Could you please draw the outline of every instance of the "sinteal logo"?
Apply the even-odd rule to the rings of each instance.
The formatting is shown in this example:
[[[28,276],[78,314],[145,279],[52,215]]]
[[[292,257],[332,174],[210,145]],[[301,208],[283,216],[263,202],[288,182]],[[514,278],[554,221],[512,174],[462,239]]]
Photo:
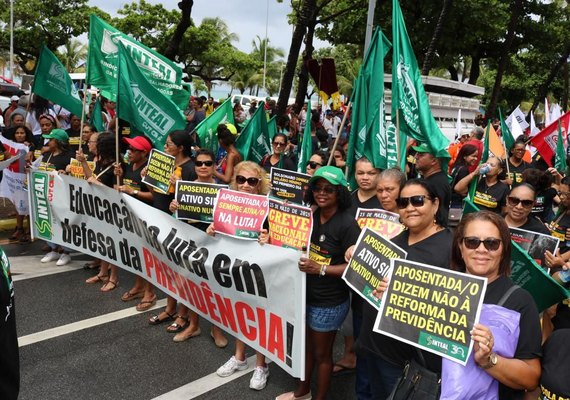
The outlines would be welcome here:
[[[175,123],[175,120],[162,111],[161,107],[157,105],[154,101],[144,94],[137,84],[130,83],[134,98],[134,103],[139,112],[139,116],[147,123],[149,128],[161,135],[157,136],[163,136],[172,129]]]
[[[437,352],[441,354],[445,354],[453,358],[463,361],[465,361],[467,357],[467,352],[468,348],[456,342],[452,341],[427,333],[421,330],[419,336],[418,344],[422,345]]]
[[[33,172],[31,175],[31,184],[33,208],[33,223],[37,236],[43,239],[50,240],[52,239],[52,223],[51,212],[48,200],[48,196],[50,188],[50,180],[52,179],[50,175],[42,172]]]
[[[419,110],[417,94],[415,86],[410,74],[410,66],[405,63],[401,56],[397,68],[397,80],[401,90],[399,98],[399,107],[403,117],[408,127],[415,132],[419,134],[421,132],[419,124]]]

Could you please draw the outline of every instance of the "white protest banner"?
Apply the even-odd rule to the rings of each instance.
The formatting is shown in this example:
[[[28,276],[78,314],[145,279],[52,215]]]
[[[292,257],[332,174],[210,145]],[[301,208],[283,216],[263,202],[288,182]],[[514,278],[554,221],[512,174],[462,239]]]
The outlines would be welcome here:
[[[0,185],[0,197],[7,197],[14,205],[18,214],[21,215],[28,215],[29,211],[28,194],[26,188],[26,174],[14,172],[9,169],[5,169],[3,172],[3,176]]]
[[[261,245],[252,241],[245,241],[222,235],[211,237],[190,225],[175,219],[131,197],[103,186],[89,184],[84,180],[38,171],[30,174],[30,187],[32,210],[32,221],[35,236],[108,261],[142,277],[224,330],[266,356],[294,377],[304,377],[305,297],[305,275],[297,269],[299,252],[270,245]]]

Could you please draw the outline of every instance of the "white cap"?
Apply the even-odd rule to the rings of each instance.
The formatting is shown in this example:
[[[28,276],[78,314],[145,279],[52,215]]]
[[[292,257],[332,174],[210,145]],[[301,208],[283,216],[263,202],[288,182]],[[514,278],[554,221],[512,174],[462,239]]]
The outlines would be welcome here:
[[[9,99],[12,101],[19,101],[19,96],[14,95]]]

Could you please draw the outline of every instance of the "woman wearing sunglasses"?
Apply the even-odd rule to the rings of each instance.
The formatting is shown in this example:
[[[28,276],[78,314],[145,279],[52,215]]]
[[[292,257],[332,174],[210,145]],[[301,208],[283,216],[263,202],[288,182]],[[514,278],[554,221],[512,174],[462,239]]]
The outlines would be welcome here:
[[[306,319],[305,380],[299,382],[296,391],[283,394],[276,398],[279,400],[311,399],[311,377],[315,368],[317,380],[316,386],[317,392],[312,398],[325,400],[330,384],[333,367],[333,346],[336,334],[345,319],[350,307],[349,290],[341,277],[347,265],[344,259],[345,251],[357,241],[360,230],[350,210],[352,201],[343,172],[338,167],[326,166],[317,170],[309,182],[309,189],[305,195],[305,203],[315,206],[313,214],[313,228],[311,238],[309,257],[301,257],[299,261],[299,269],[307,274],[306,278],[307,282]]]
[[[439,201],[437,197],[424,180],[415,179],[406,182],[402,187],[396,204],[402,222],[408,228],[391,240],[408,253],[408,260],[434,265],[443,268],[449,268],[449,262],[451,251],[452,232],[443,226],[444,216],[444,210],[439,208]],[[386,399],[402,372],[407,361],[413,358],[416,353],[414,349],[409,345],[384,335],[374,333],[373,328],[377,313],[377,309],[364,301],[363,312],[363,320],[359,338],[357,344],[358,354],[364,354],[367,361],[368,378],[374,399]],[[434,357],[429,353],[423,352],[426,360]]]
[[[179,320],[170,325],[166,330],[171,332],[173,331],[178,332],[173,338],[173,342],[182,342],[194,337],[198,337],[201,333],[198,314],[181,303],[178,308]],[[215,156],[211,150],[207,149],[199,149],[196,154],[195,161],[195,172],[197,177],[193,182],[206,183],[216,183],[214,176],[215,174]],[[213,339],[216,346],[220,348],[226,347],[228,342],[219,328],[213,324],[210,334]],[[205,232],[210,223],[202,222],[189,222],[195,227]],[[170,204],[169,211],[175,213],[179,205],[177,201],[173,199]]]
[[[292,160],[285,154],[288,144],[287,134],[282,133],[277,133],[273,138],[272,143],[273,153],[264,157],[260,163],[263,169],[268,173],[270,173],[272,167],[284,169],[292,171],[296,171],[296,166]]]
[[[318,152],[312,155],[309,160],[306,164],[306,173],[312,177],[316,171],[323,166],[326,166],[328,161],[328,154],[322,151],[318,151]],[[335,166],[334,159],[332,165]]]
[[[539,220],[531,215],[536,198],[536,192],[533,186],[526,183],[522,183],[512,189],[507,198],[507,212],[505,215],[505,221],[510,228],[516,228],[549,235],[551,233],[546,226]]]
[[[266,172],[256,163],[249,161],[242,161],[235,166],[234,171],[234,175],[231,180],[229,188],[240,192],[261,195],[266,195],[269,191],[269,183]],[[236,347],[234,355],[216,371],[217,375],[221,377],[227,377],[233,374],[237,371],[248,369],[245,352],[246,348],[245,343],[236,339]],[[256,352],[256,364],[253,375],[250,381],[250,388],[256,390],[262,390],[266,385],[267,379],[269,375],[269,370],[264,355],[260,353]],[[263,229],[261,232],[258,240],[260,244],[267,244],[269,237],[267,230]],[[214,236],[215,232],[212,224],[205,230],[209,235]]]

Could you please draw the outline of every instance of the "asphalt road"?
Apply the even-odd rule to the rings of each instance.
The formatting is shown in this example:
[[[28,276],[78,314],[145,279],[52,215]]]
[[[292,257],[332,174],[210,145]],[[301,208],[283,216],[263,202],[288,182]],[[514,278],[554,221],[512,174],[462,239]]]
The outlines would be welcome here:
[[[218,378],[214,371],[233,354],[233,339],[225,350],[216,348],[209,335],[210,323],[201,320],[202,335],[182,343],[172,342],[173,334],[167,333],[165,325],[151,326],[146,321],[155,311],[139,313],[134,309],[135,303],[125,303],[120,300],[121,295],[132,286],[133,276],[124,271],[120,272],[119,289],[106,293],[100,293],[98,285],[88,285],[83,282],[95,272],[82,269],[88,257],[74,253],[72,263],[64,267],[56,267],[55,263],[43,264],[39,262],[43,254],[40,241],[30,244],[10,244],[5,240],[0,242],[10,259],[15,283],[16,309],[21,365],[21,386],[20,399],[60,400],[65,399],[206,399],[270,399],[295,387],[295,381],[277,366],[271,363],[267,388],[258,392],[248,388],[255,356],[255,352],[249,348],[250,368],[227,378]],[[333,377],[329,399],[354,399],[354,374]],[[342,351],[340,334],[335,347],[335,359],[339,358]],[[165,302],[163,293],[157,306],[160,310]]]

